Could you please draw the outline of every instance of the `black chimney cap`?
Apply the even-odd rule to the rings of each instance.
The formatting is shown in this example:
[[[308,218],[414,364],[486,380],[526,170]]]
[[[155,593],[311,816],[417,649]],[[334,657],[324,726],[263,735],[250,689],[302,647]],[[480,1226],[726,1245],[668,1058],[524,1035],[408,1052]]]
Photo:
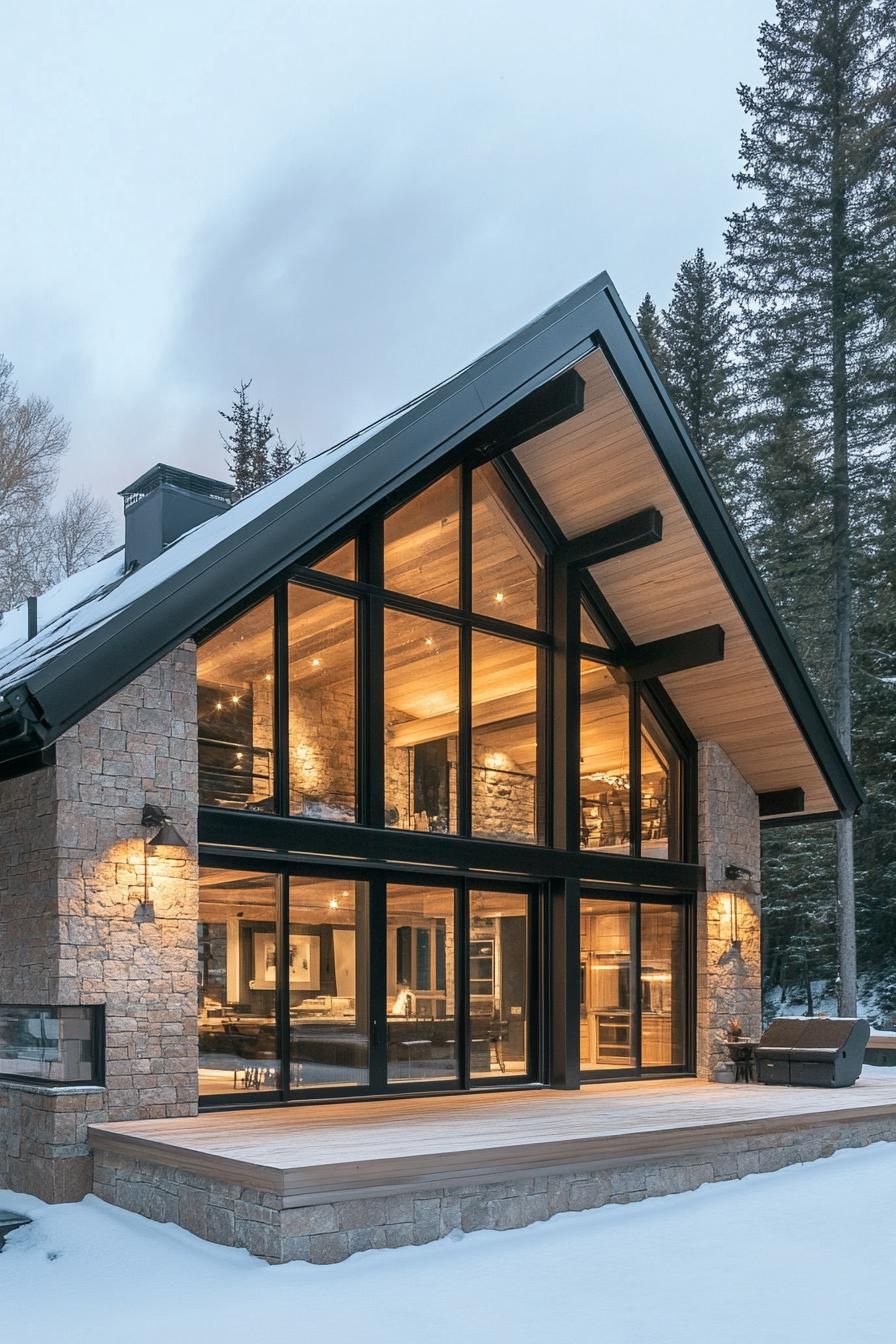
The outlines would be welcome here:
[[[223,505],[231,505],[235,488],[233,484],[204,476],[165,464],[158,463],[151,468],[130,485],[118,493],[124,499],[124,508],[126,512],[147,495],[164,485],[169,485],[215,501]]]

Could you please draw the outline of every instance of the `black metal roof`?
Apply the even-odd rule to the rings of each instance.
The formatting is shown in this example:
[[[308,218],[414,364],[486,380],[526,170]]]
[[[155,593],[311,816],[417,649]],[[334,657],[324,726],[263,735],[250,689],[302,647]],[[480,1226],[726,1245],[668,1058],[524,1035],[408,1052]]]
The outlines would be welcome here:
[[[358,440],[313,460],[316,473],[298,473],[294,492],[267,487],[243,515],[242,504],[193,533],[182,567],[170,566],[183,542],[171,547],[158,580],[100,624],[86,629],[28,669],[19,683],[7,686],[0,704],[0,763],[26,765],[61,733],[177,645],[245,599],[289,565],[317,551],[367,511],[430,471],[475,433],[479,443],[486,426],[584,356],[600,347],[624,386],[641,423],[747,625],[818,764],[842,813],[852,814],[863,800],[856,779],[814,690],[743,545],[608,276],[604,273],[582,286],[498,346]],[[207,528],[208,547],[196,549]],[[269,491],[271,507],[261,507]]]

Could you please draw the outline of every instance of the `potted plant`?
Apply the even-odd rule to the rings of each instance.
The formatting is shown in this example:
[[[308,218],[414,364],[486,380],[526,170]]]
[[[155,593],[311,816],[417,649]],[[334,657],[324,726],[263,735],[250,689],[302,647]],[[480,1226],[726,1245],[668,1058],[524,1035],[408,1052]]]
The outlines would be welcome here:
[[[727,1040],[730,1042],[737,1042],[743,1037],[743,1030],[739,1018],[733,1016],[729,1021],[727,1029]]]

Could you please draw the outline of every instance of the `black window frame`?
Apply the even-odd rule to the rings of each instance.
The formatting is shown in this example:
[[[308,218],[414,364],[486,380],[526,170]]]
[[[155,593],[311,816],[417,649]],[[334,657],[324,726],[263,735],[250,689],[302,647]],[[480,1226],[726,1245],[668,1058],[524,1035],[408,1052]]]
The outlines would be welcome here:
[[[359,863],[341,865],[299,854],[293,856],[204,854],[200,848],[199,869],[223,868],[270,875],[274,878],[278,967],[287,967],[290,914],[290,877],[312,877],[365,882],[368,886],[370,919],[368,930],[369,967],[367,1012],[370,1031],[367,1083],[298,1088],[291,1086],[289,978],[279,972],[275,991],[275,1030],[278,1049],[279,1087],[257,1093],[238,1090],[200,1095],[199,1106],[202,1111],[377,1099],[424,1094],[458,1095],[481,1091],[527,1089],[543,1085],[546,1064],[547,1004],[542,947],[547,939],[545,886],[524,876],[472,875]],[[386,982],[387,952],[386,887],[430,885],[454,890],[454,957],[458,1071],[455,1078],[435,1081],[387,1079]],[[471,1077],[470,1063],[468,975],[469,895],[471,890],[525,894],[528,899],[529,934],[528,951],[529,1026],[525,1074]]]
[[[583,883],[580,888],[578,922],[581,929],[581,900],[590,900],[629,903],[633,909],[633,932],[631,952],[632,974],[635,991],[631,1011],[631,1027],[633,1064],[617,1069],[589,1069],[580,1064],[580,1080],[584,1084],[654,1078],[692,1076],[696,1071],[695,1045],[696,1007],[696,983],[694,957],[696,933],[696,896],[689,892],[651,892],[614,889]],[[679,992],[682,997],[684,1046],[681,1064],[672,1065],[644,1066],[642,1060],[643,1049],[641,1011],[642,935],[642,908],[646,905],[666,905],[680,907],[683,916],[681,982]]]
[[[473,612],[471,508],[473,461],[449,462],[369,515],[361,526],[333,536],[301,565],[295,564],[196,636],[200,644],[270,595],[274,595],[275,687],[274,741],[275,769],[274,817],[288,820],[297,838],[306,830],[309,847],[319,850],[323,834],[363,827],[398,837],[421,833],[386,825],[383,719],[384,613],[387,608],[446,623],[460,629],[460,727],[458,751],[458,827],[445,840],[472,839],[471,644],[474,629],[545,651],[539,661],[539,756],[536,785],[540,834],[530,842],[477,840],[492,847],[496,870],[533,872],[531,863],[509,857],[516,851],[553,849],[575,854],[580,851],[578,781],[571,762],[578,760],[578,665],[581,657],[607,664],[625,678],[625,653],[633,645],[589,572],[555,566],[554,556],[565,538],[539,501],[512,455],[491,459],[517,508],[517,520],[544,555],[542,588],[547,596],[539,630]],[[355,820],[321,822],[289,813],[289,714],[288,586],[291,582],[356,600]],[[658,881],[650,870],[672,863],[696,868],[696,743],[659,682],[633,684],[629,710],[631,853],[625,856],[581,851],[618,865],[631,861],[619,876],[624,881],[643,864],[640,881]],[[461,467],[460,602],[456,608],[383,588],[383,519],[457,465]],[[646,703],[680,759],[680,855],[641,860],[641,700]],[[347,581],[311,567],[349,541],[354,541],[357,579]],[[200,815],[221,812],[240,820],[235,827],[249,844],[252,824],[261,814],[200,804]],[[607,648],[580,640],[581,605],[609,636]],[[597,869],[582,875],[600,881]]]

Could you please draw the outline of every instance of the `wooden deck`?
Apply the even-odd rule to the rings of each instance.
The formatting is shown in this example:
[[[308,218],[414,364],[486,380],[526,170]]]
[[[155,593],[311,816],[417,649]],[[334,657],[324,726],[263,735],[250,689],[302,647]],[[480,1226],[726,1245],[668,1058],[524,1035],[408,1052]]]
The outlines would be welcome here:
[[[276,1109],[207,1113],[196,1117],[91,1126],[89,1133],[93,1149],[150,1161],[226,1182],[243,1182],[257,1190],[275,1192],[293,1206],[451,1184],[496,1181],[639,1161],[681,1158],[728,1137],[792,1133],[813,1126],[896,1115],[896,1069],[893,1078],[867,1077],[848,1089],[777,1088],[758,1085],[718,1085],[687,1080],[597,1085],[566,1093],[546,1090],[342,1103]]]

